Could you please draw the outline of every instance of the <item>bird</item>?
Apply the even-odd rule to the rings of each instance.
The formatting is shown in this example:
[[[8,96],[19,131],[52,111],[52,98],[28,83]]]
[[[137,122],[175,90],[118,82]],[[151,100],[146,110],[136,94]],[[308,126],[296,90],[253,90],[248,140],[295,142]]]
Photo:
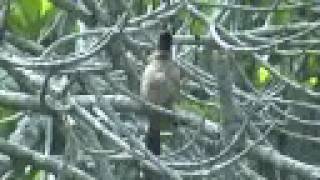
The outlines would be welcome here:
[[[144,99],[149,101],[155,104],[171,109],[174,103],[179,99],[180,85],[180,71],[171,58],[171,52],[172,36],[169,31],[164,31],[160,33],[158,47],[159,49],[149,56],[150,63],[146,66],[142,74],[140,85],[140,94]],[[161,119],[159,115],[153,112],[148,113],[149,121],[149,128],[146,137],[146,145],[151,152],[155,155],[160,155],[160,126],[161,122],[165,119]],[[147,180],[152,179],[160,179],[155,175],[151,175],[147,172],[146,177]]]
[[[171,54],[171,49],[170,49],[172,41],[172,35],[168,32],[164,32],[160,34],[159,43],[159,50],[152,54],[149,58],[150,63],[146,66],[143,72],[140,85],[140,93],[142,97],[157,105],[163,106],[167,108],[172,108],[173,103],[179,98],[180,84],[180,70],[173,61],[172,63]]]
[[[180,71],[171,58],[171,52],[172,36],[169,31],[164,31],[160,33],[158,46],[159,49],[149,56],[150,63],[146,66],[142,75],[140,86],[140,93],[143,98],[157,105],[159,105],[169,109],[172,109],[174,103],[179,99],[180,91]],[[151,113],[149,116],[150,122],[149,129],[149,133],[158,132],[160,129],[160,123],[161,119],[158,115]],[[156,148],[158,152],[159,148]],[[155,153],[158,154],[159,152]]]

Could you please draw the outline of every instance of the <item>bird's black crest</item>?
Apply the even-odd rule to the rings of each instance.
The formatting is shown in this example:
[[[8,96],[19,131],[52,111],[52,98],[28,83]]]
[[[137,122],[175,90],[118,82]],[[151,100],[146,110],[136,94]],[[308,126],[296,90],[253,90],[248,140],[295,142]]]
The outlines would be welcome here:
[[[162,50],[170,50],[170,49],[172,42],[172,37],[171,33],[167,31],[164,31],[160,33],[159,44],[159,49]]]

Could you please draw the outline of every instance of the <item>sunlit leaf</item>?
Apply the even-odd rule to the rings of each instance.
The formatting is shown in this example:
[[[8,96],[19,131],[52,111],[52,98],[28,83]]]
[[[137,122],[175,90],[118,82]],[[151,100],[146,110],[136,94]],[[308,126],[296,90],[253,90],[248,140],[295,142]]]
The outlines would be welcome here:
[[[53,4],[48,0],[41,0],[41,4],[40,15],[42,16],[46,15],[46,13],[54,8]]]
[[[318,83],[318,77],[310,77],[308,80],[308,84],[312,86],[316,86]]]
[[[40,180],[42,176],[40,175],[43,174],[43,171],[39,170],[31,169],[30,173],[23,178],[26,180]]]
[[[264,67],[259,67],[258,72],[257,70],[257,74],[258,78],[257,76],[258,82],[259,84],[263,84],[267,82],[270,78],[270,72]]]

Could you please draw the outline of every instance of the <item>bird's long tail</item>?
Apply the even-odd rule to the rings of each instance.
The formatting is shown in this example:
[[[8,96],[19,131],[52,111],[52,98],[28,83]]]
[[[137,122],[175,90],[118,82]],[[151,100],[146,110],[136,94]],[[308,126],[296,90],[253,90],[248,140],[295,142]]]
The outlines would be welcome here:
[[[155,113],[151,113],[148,115],[149,119],[149,123],[150,121],[148,132],[146,138],[146,145],[149,150],[155,155],[160,155],[160,116]],[[151,170],[146,170],[145,175],[145,180],[160,180],[160,175],[154,172],[149,171]]]

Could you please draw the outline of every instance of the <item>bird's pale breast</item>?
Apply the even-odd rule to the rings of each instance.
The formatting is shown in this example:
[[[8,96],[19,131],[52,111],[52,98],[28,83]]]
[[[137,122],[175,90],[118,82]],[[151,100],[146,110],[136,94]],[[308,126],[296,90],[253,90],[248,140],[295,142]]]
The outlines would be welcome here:
[[[154,103],[160,105],[167,105],[173,103],[177,99],[179,95],[180,77],[180,72],[173,62],[164,60],[153,60],[146,68],[142,76],[141,87],[141,95],[145,98]]]

